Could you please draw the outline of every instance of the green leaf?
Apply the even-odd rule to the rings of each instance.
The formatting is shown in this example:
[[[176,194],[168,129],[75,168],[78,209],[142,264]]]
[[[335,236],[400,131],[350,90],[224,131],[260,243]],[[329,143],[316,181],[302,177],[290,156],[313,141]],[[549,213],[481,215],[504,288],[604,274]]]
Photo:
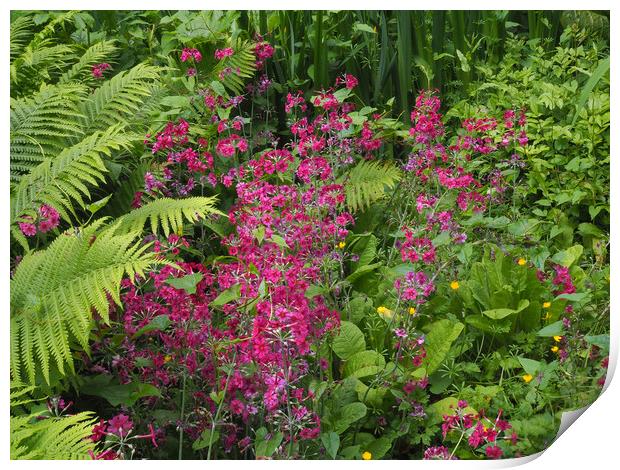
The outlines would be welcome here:
[[[168,315],[158,315],[146,325],[134,333],[131,339],[135,339],[139,337],[148,332],[155,331],[157,330],[162,331],[166,329],[171,323]]]
[[[443,319],[435,322],[428,326],[428,333],[426,337],[425,345],[427,356],[424,361],[424,365],[429,375],[431,374],[439,367],[446,357],[453,342],[458,338],[464,327],[463,323],[451,321],[447,319]]]
[[[537,336],[546,337],[558,336],[562,335],[564,331],[563,327],[563,323],[561,320],[550,324],[546,326],[537,332]]]
[[[340,417],[334,424],[334,429],[336,433],[341,434],[352,424],[366,416],[367,410],[366,405],[360,402],[354,402],[343,406],[339,411]]]
[[[527,358],[519,357],[518,359],[526,373],[535,376],[543,367],[543,363]]]
[[[82,377],[83,384],[80,387],[80,392],[87,395],[92,395],[101,397],[105,399],[113,406],[118,406],[123,405],[128,406],[132,406],[141,398],[149,396],[160,396],[159,390],[152,385],[139,382],[132,382],[128,384],[119,384],[112,382],[111,376],[101,375],[89,377]]]
[[[219,431],[210,429],[212,428],[207,428],[202,432],[200,436],[192,445],[192,450],[200,450],[207,447],[211,444],[213,444],[217,442],[220,436]]]
[[[213,307],[221,306],[240,298],[240,284],[235,284],[218,295],[218,297],[213,300],[209,305]]]
[[[334,432],[329,432],[321,434],[321,440],[328,454],[335,460],[340,444],[340,439],[338,434]]]
[[[572,122],[573,126],[578,118],[581,110],[587,101],[591,92],[609,69],[610,67],[610,56],[600,62],[584,86],[577,101],[575,112]]]
[[[227,97],[227,94],[224,85],[220,82],[215,80],[211,82],[211,86],[212,90],[218,94],[218,95],[223,97]]]
[[[357,353],[349,357],[345,364],[343,372],[345,377],[351,376],[359,378],[377,374],[385,367],[385,359],[381,354],[373,350],[365,350]]]
[[[352,28],[356,31],[361,31],[369,33],[375,34],[378,32],[369,25],[364,23],[355,23]]]
[[[346,321],[342,321],[340,327],[339,334],[334,338],[332,346],[333,351],[342,359],[346,360],[357,353],[365,350],[365,343],[364,336],[360,329],[353,323]]]
[[[519,302],[519,306],[516,310],[507,308],[502,308],[487,310],[483,311],[482,314],[494,320],[500,320],[506,317],[520,312],[529,306],[529,300],[523,299]]]
[[[282,432],[279,432],[272,435],[270,439],[265,440],[264,438],[260,440],[257,432],[257,438],[255,446],[256,457],[271,457],[281,443],[284,436]]]
[[[385,437],[381,437],[370,442],[365,445],[365,450],[370,452],[372,455],[372,460],[377,460],[383,458],[390,450],[392,446],[392,441]]]
[[[575,245],[565,250],[558,252],[552,257],[552,261],[561,265],[565,267],[570,267],[573,263],[579,259],[583,252],[583,246],[579,245]]]
[[[88,205],[87,207],[90,213],[94,214],[104,207],[108,202],[112,196],[114,194],[110,194],[104,198],[97,201]]]
[[[585,341],[592,345],[596,346],[607,352],[609,351],[610,342],[610,338],[609,334],[602,334],[600,335],[587,335],[584,337]]]
[[[185,109],[189,108],[190,104],[189,97],[185,96],[167,96],[161,99],[161,105],[166,106],[172,108],[176,108]]]
[[[197,284],[203,279],[203,273],[197,272],[182,277],[176,278],[172,277],[164,281],[169,284],[176,289],[183,290],[189,294],[195,294]]]
[[[289,248],[289,247],[285,240],[280,236],[276,234],[273,234],[270,239],[270,241],[283,248]]]

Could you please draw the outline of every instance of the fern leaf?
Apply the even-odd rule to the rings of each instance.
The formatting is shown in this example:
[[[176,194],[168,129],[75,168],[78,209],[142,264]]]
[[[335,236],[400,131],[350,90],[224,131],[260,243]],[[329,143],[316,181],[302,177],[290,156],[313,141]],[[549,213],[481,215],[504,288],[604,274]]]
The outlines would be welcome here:
[[[76,63],[59,78],[59,83],[67,83],[75,80],[92,81],[92,66],[96,64],[110,59],[117,50],[114,40],[105,40],[94,44],[88,48]]]
[[[10,417],[10,456],[12,460],[32,460],[36,459],[53,460],[80,460],[89,458],[88,452],[95,450],[95,444],[88,438],[96,421],[93,412],[83,412],[71,416],[40,419],[35,415]]]
[[[84,198],[90,199],[88,184],[94,185],[100,182],[105,182],[105,174],[107,170],[101,156],[110,156],[112,151],[128,147],[133,142],[141,138],[136,134],[123,134],[121,126],[116,125],[102,132],[97,132],[88,136],[78,143],[63,150],[55,159],[47,159],[40,164],[28,175],[22,178],[15,190],[11,202],[12,223],[16,223],[21,216],[28,215],[33,215],[38,205],[43,204],[48,204],[56,208],[64,220],[71,221],[69,213],[75,213],[73,206],[74,201],[81,208],[85,207]]]
[[[354,211],[366,209],[374,202],[384,197],[386,193],[386,189],[392,189],[401,177],[400,170],[391,164],[382,163],[377,161],[360,161],[346,176],[341,178],[340,183],[344,182],[345,188],[347,206]]]
[[[79,124],[80,114],[77,108],[79,100],[85,96],[87,88],[82,85],[71,84],[60,86],[45,86],[37,93],[28,98],[16,99],[11,99],[10,128],[10,156],[13,178],[18,179],[22,174],[26,173],[47,158],[54,156],[66,146],[66,140],[75,138],[83,134]]]
[[[139,232],[118,233],[104,226],[105,219],[101,219],[79,232],[66,232],[57,237],[47,249],[26,255],[16,269],[11,284],[11,364],[13,380],[33,384],[38,371],[50,384],[50,371],[53,366],[62,374],[74,369],[70,346],[75,340],[84,350],[88,350],[88,340],[92,322],[92,311],[96,311],[104,321],[108,321],[108,312],[110,299],[120,304],[120,283],[124,276],[136,274],[143,276],[150,267],[158,263],[153,254],[145,251],[149,247],[136,242]]]
[[[211,214],[225,215],[214,207],[218,199],[214,197],[193,197],[182,199],[161,198],[154,200],[118,219],[115,230],[121,233],[125,231],[136,231],[141,232],[148,221],[152,233],[157,233],[160,226],[167,237],[171,232],[182,233],[183,217],[190,222],[194,222]]]
[[[153,92],[153,84],[158,80],[160,68],[144,64],[139,64],[129,70],[121,72],[105,82],[101,87],[97,88],[91,96],[81,104],[80,109],[84,117],[81,123],[84,129],[103,129],[119,123],[139,111],[144,102]]]

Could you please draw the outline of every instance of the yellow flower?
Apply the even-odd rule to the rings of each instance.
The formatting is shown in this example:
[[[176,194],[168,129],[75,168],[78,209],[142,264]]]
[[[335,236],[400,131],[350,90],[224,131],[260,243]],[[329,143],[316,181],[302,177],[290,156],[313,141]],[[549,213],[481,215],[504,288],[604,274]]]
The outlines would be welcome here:
[[[543,303],[543,308],[546,308],[544,309],[550,308],[551,304],[551,302],[547,302],[549,301]]]
[[[172,358],[171,357],[170,355],[166,355],[164,358],[164,363],[166,363],[170,362]]]
[[[381,315],[388,315],[392,313],[392,311],[386,307],[385,306],[381,306],[377,308],[377,313]]]
[[[551,349],[552,352],[557,353],[559,349],[559,347],[557,346],[553,346]]]
[[[527,383],[529,383],[533,378],[534,377],[530,374],[526,374],[522,376],[523,381]]]
[[[362,459],[365,460],[370,460],[372,459],[372,455],[371,452],[367,451],[366,451],[362,453]]]
[[[545,320],[546,321],[550,319],[551,317],[550,313],[548,312],[544,315],[543,320]]]
[[[458,281],[454,280],[456,281],[452,281],[450,284],[451,289],[455,290],[459,289],[460,286]]]
[[[553,338],[555,342],[559,342],[561,341],[563,337],[561,336],[553,336]]]
[[[410,315],[414,315],[416,312],[416,311],[415,307],[410,307],[409,309],[409,313]]]
[[[523,266],[526,264],[526,260],[523,258],[519,258],[518,261],[518,265]]]
[[[339,249],[343,249],[346,245],[347,244],[343,241],[342,241],[338,243],[338,247]]]

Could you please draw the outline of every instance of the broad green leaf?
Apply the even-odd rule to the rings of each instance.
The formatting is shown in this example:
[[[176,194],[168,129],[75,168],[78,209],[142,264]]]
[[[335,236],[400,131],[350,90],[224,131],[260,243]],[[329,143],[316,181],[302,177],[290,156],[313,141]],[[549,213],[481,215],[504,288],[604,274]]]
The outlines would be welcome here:
[[[168,315],[158,315],[146,325],[135,332],[132,338],[135,339],[139,337],[148,332],[155,331],[157,330],[162,331],[166,329],[171,323]]]
[[[553,261],[565,267],[569,267],[579,259],[583,252],[583,246],[579,245],[575,245],[565,250],[558,252],[552,257],[552,261]]]
[[[321,440],[329,456],[335,459],[340,445],[340,438],[338,434],[334,432],[330,432],[326,433],[321,433]]]
[[[354,402],[343,406],[339,411],[340,417],[334,424],[334,429],[336,433],[340,434],[346,430],[352,424],[366,416],[367,406],[360,402]]]
[[[543,363],[527,358],[519,357],[518,359],[522,366],[525,372],[533,376],[535,376],[543,367]]]
[[[563,326],[563,322],[561,320],[550,324],[546,326],[537,332],[537,336],[546,337],[559,336],[563,334],[564,330]]]
[[[203,273],[197,272],[182,277],[176,278],[172,277],[164,281],[169,284],[176,289],[183,290],[189,294],[195,294],[197,284],[203,279]]]
[[[149,396],[160,396],[159,390],[152,385],[139,382],[131,382],[128,384],[120,384],[113,382],[111,376],[99,375],[98,376],[82,377],[83,384],[80,387],[80,392],[87,395],[92,395],[101,397],[105,399],[113,406],[118,406],[123,405],[128,406],[132,406],[141,398]]]
[[[345,364],[343,373],[345,377],[351,376],[359,378],[377,374],[385,367],[385,359],[381,354],[373,350],[367,350],[356,353],[350,357]]]
[[[339,334],[334,338],[332,346],[333,351],[342,359],[346,360],[357,353],[365,350],[365,343],[364,336],[360,329],[353,323],[346,321],[342,321],[340,327]]]
[[[220,435],[219,431],[215,430],[214,431],[209,427],[202,432],[200,436],[192,445],[192,450],[199,450],[205,448],[207,448],[210,444],[213,445],[219,440]]]
[[[443,319],[433,323],[428,326],[428,333],[426,337],[425,345],[427,356],[423,362],[428,374],[432,374],[441,364],[444,360],[449,351],[452,344],[460,334],[465,326],[459,322],[453,322],[447,319]]]
[[[212,301],[209,305],[213,307],[221,306],[240,298],[240,284],[235,284],[218,295],[218,297]]]
[[[482,311],[482,314],[494,320],[500,320],[506,317],[520,312],[529,306],[529,300],[523,298],[519,303],[518,309],[501,308]]]

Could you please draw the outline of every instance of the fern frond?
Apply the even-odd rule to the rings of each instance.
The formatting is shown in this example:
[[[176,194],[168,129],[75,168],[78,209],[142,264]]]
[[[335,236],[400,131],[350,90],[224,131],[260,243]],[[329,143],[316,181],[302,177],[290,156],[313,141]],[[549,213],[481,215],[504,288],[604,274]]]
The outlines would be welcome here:
[[[85,207],[85,198],[90,200],[90,192],[87,185],[96,185],[100,182],[105,182],[105,174],[107,170],[101,156],[110,156],[112,151],[128,147],[133,142],[140,139],[140,135],[123,133],[121,125],[116,125],[102,132],[96,132],[86,137],[76,144],[64,150],[53,159],[47,159],[40,164],[29,174],[22,178],[15,190],[11,202],[11,219],[13,224],[21,217],[25,215],[33,215],[38,205],[45,204],[53,206],[65,220],[70,221],[69,213],[75,213],[72,205],[75,201],[81,209]]]
[[[92,412],[83,412],[71,416],[40,419],[35,415],[10,417],[10,459],[15,460],[80,460],[89,458],[88,451],[95,450],[95,445],[89,438],[96,420]]]
[[[400,170],[393,165],[376,161],[360,161],[357,165],[350,170],[347,175],[340,178],[340,182],[345,184],[346,202],[348,207],[354,211],[366,209],[374,202],[384,197],[387,190],[394,188],[396,182],[400,180],[401,176]]]
[[[91,96],[81,104],[80,110],[84,116],[82,123],[83,128],[92,129],[102,129],[118,123],[138,112],[146,99],[153,91],[153,84],[158,80],[160,68],[145,64],[139,64],[129,70],[121,72],[105,82],[101,87],[97,88]]]
[[[146,252],[147,246],[135,241],[141,232],[130,232],[123,234],[104,228],[105,219],[100,219],[80,231],[66,232],[57,237],[46,249],[25,256],[16,269],[11,284],[10,300],[11,308],[11,369],[13,380],[33,384],[37,375],[41,373],[46,382],[50,384],[50,371],[53,366],[63,375],[67,369],[74,370],[70,344],[75,341],[88,352],[88,339],[92,324],[92,310],[107,322],[110,299],[120,305],[120,282],[126,275],[133,279],[136,274],[143,276],[150,267],[159,263],[151,252]]]
[[[67,83],[75,80],[88,81],[92,81],[92,66],[110,59],[117,50],[114,40],[105,40],[92,45],[86,50],[75,64],[60,77],[59,83]]]
[[[253,52],[254,44],[249,42],[239,43],[235,48],[235,53],[231,56],[226,58],[221,62],[221,66],[225,69],[230,67],[230,73],[225,74],[221,81],[229,90],[238,95],[243,93],[245,88],[245,79],[250,78],[254,75],[256,68],[256,58]]]
[[[212,214],[225,215],[215,208],[217,197],[211,197],[193,197],[182,199],[161,198],[154,200],[118,219],[115,230],[120,233],[127,231],[135,231],[142,232],[146,223],[149,222],[151,233],[157,233],[160,226],[167,237],[171,232],[182,233],[184,217],[191,223]]]
[[[34,24],[33,21],[32,16],[26,15],[18,18],[10,24],[10,56],[11,62],[21,54],[33,35],[32,29]]]
[[[12,169],[11,173],[12,179],[18,179],[22,174],[26,173],[45,159],[54,156],[66,146],[66,140],[76,138],[82,134],[82,130],[79,124],[80,114],[78,110],[78,103],[86,94],[86,87],[78,84],[68,84],[60,86],[43,86],[40,91],[27,98],[11,99],[10,126],[10,157]]]

